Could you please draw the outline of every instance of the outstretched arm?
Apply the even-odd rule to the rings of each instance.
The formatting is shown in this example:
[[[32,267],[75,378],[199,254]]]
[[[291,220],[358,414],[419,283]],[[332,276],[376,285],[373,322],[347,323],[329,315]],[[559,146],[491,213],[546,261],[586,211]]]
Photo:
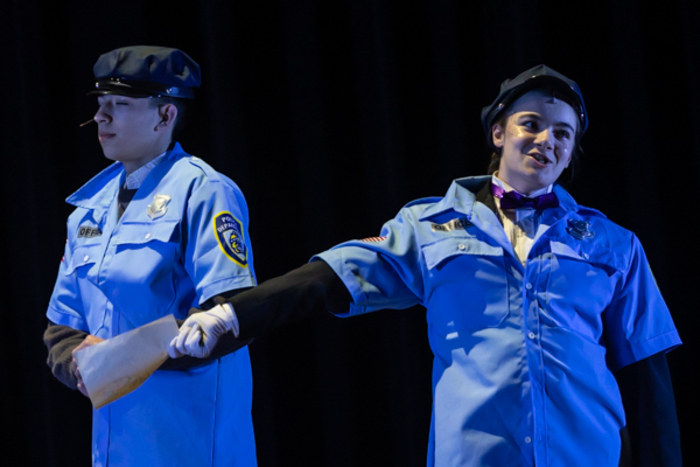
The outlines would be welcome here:
[[[230,353],[240,340],[252,339],[285,324],[311,315],[321,308],[336,313],[342,313],[348,310],[352,299],[344,284],[331,268],[323,261],[314,261],[284,275],[265,282],[259,286],[236,295],[222,304],[206,312],[192,314],[183,324],[180,335],[171,343],[170,352],[171,356],[190,355],[204,356],[213,351],[217,354]]]

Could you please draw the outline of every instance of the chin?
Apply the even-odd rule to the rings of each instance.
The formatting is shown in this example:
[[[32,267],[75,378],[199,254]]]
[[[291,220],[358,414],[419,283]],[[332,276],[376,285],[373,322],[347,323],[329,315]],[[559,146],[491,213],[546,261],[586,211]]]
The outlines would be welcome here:
[[[110,147],[106,147],[102,147],[104,157],[109,160],[117,162],[118,161],[122,161],[123,159],[123,154],[120,154],[119,152],[109,148]]]
[[[110,152],[104,152],[103,150],[104,157],[109,160],[117,162],[118,160],[117,156],[115,156],[109,153]]]

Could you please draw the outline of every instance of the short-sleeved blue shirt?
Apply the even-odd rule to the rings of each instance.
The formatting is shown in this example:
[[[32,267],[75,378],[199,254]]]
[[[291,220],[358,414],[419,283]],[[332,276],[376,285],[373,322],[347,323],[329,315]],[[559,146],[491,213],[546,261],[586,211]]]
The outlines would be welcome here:
[[[621,448],[619,431],[626,423],[619,391],[613,371],[682,343],[650,270],[637,236],[610,221],[598,211],[579,206],[561,186],[554,186],[561,206],[539,212],[541,228],[523,267],[494,212],[475,199],[475,194],[491,177],[455,179],[445,197],[415,201],[404,207],[396,217],[384,225],[379,237],[347,242],[317,256],[328,263],[343,281],[354,299],[346,317],[386,308],[405,308],[419,303],[426,307],[430,344],[434,354],[433,379],[433,405],[428,466],[618,466]]]
[[[233,289],[255,285],[251,244],[248,235],[248,214],[246,202],[240,190],[231,180],[215,171],[201,159],[189,155],[177,144],[149,174],[120,218],[118,214],[117,193],[126,176],[122,164],[115,162],[66,200],[77,207],[67,222],[68,237],[57,280],[47,313],[49,320],[107,339],[172,313],[176,318],[185,319],[189,309],[216,295]],[[186,465],[228,466],[256,466],[251,413],[252,385],[250,364],[247,347],[209,364],[188,371],[158,371],[134,392],[93,413],[93,466],[163,466]]]

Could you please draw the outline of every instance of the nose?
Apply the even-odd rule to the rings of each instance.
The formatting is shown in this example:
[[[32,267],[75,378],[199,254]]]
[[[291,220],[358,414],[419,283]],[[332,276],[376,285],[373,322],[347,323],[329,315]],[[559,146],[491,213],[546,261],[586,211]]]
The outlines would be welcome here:
[[[535,144],[546,149],[552,149],[554,146],[553,132],[549,128],[545,128],[537,134],[537,136],[535,140]]]
[[[100,104],[102,105],[99,105],[98,109],[94,116],[94,120],[99,124],[100,123],[105,123],[110,121],[111,117],[107,110],[105,106],[105,104]]]

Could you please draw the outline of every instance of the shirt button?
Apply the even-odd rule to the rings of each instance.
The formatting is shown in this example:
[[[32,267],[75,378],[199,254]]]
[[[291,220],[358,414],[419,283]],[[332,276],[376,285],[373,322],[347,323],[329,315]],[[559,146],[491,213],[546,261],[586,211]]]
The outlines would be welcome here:
[[[147,233],[145,236],[145,239],[149,239],[151,237],[151,233]]]
[[[89,259],[89,255],[87,255],[82,259],[85,261],[87,261]]]
[[[529,284],[525,284],[527,285],[525,286],[527,290],[531,290],[532,288],[532,284],[528,283]]]
[[[531,332],[528,335],[529,339],[534,340],[536,337],[535,333]]]
[[[583,253],[582,255],[584,259],[589,259],[589,255],[587,253]]]
[[[467,247],[463,244],[459,244],[458,246],[459,250],[465,250],[466,248]]]
[[[532,442],[532,438],[528,436],[529,437],[525,437],[525,441],[528,445],[529,444]]]

